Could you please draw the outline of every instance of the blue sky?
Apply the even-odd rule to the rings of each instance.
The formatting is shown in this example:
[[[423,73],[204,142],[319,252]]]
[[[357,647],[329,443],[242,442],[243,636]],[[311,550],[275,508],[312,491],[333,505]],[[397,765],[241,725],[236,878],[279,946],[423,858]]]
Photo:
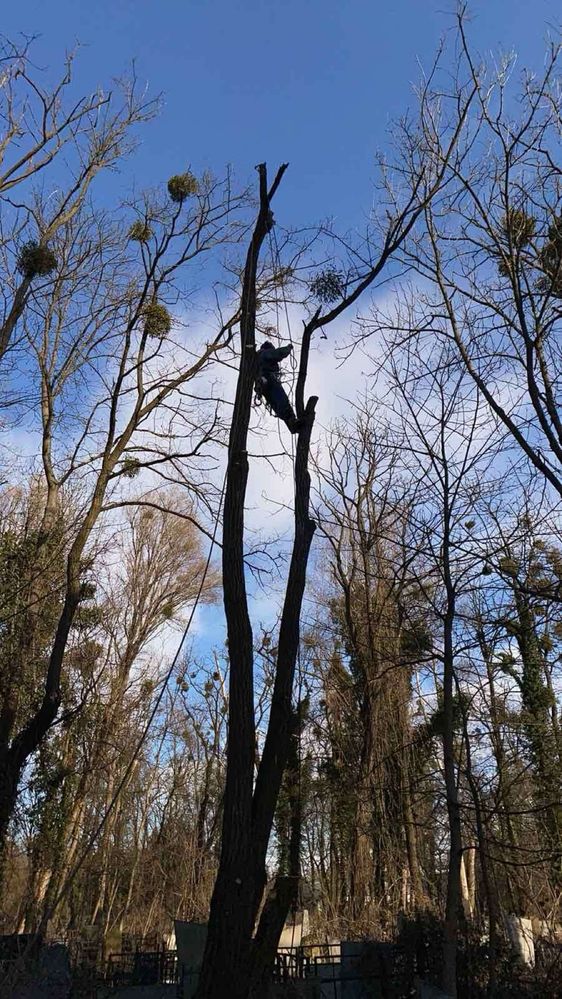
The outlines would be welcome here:
[[[420,78],[420,66],[429,67],[441,35],[453,26],[453,4],[436,0],[396,0],[383,4],[365,0],[161,0],[27,0],[22,4],[3,5],[2,32],[13,39],[19,31],[40,36],[33,49],[34,62],[56,75],[65,51],[79,41],[83,46],[76,65],[76,90],[81,93],[122,73],[135,58],[138,77],[155,93],[164,93],[162,115],[142,132],[142,143],[133,160],[111,184],[142,187],[159,183],[190,164],[196,173],[207,167],[219,173],[228,162],[242,181],[251,180],[255,163],[266,159],[272,168],[282,161],[290,161],[289,172],[275,201],[276,215],[282,225],[305,225],[333,215],[340,230],[362,225],[372,205],[376,151],[388,148],[391,121],[414,104],[412,86]],[[470,35],[474,48],[484,55],[514,48],[519,52],[518,68],[541,68],[548,26],[559,20],[558,0],[481,0],[471,5]],[[200,624],[208,642],[222,639],[221,610],[211,608],[202,610]],[[316,376],[323,384],[325,412],[336,412],[335,391],[326,399],[330,383],[318,360]],[[254,491],[255,510],[261,504],[259,484]],[[283,487],[290,492],[290,472]]]
[[[27,0],[22,4],[3,4],[2,33],[12,37],[19,31],[42,36],[34,49],[37,64],[56,68],[64,51],[78,40],[84,45],[77,67],[77,85],[89,87],[121,73],[135,57],[139,77],[166,97],[162,117],[144,132],[143,143],[133,163],[138,186],[157,183],[190,162],[197,172],[207,166],[218,172],[230,162],[241,179],[250,178],[254,164],[265,159],[272,165],[287,159],[292,167],[276,202],[276,211],[285,224],[303,224],[334,215],[343,228],[359,225],[371,206],[375,151],[388,145],[387,131],[392,118],[404,112],[412,101],[411,86],[419,77],[418,60],[428,67],[441,34],[452,25],[454,4],[440,0],[339,0],[152,0]],[[472,5],[471,37],[480,52],[516,47],[520,54],[519,66],[537,66],[543,56],[546,28],[561,18],[558,0],[480,0]]]

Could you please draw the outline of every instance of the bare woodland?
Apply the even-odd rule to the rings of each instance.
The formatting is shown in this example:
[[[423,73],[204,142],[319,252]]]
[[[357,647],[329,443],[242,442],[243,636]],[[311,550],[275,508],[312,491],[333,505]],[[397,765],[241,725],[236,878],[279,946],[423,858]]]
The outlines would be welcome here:
[[[187,164],[166,165],[150,191],[134,189],[134,148],[160,104],[131,77],[111,93],[77,96],[70,58],[54,86],[33,66],[31,49],[4,42],[0,66],[0,447],[0,930],[75,939],[86,926],[144,936],[170,932],[174,918],[210,923],[197,999],[264,997],[281,930],[297,906],[311,910],[311,940],[392,939],[429,951],[428,977],[449,996],[554,995],[559,986],[562,879],[562,529],[562,407],[560,402],[562,269],[559,46],[551,43],[538,75],[521,74],[510,57],[486,66],[471,49],[463,14],[380,157],[374,210],[363,232],[350,234],[325,223],[289,231],[275,212],[278,188],[290,195],[292,167],[261,163],[247,184],[230,173],[196,175]],[[293,401],[304,426],[294,443],[293,518],[288,550],[251,530],[247,483],[280,448],[272,416],[270,457],[254,448],[256,347],[266,337],[292,338],[297,359]],[[318,427],[306,383],[322,335],[340,361],[368,372],[343,416]],[[227,628],[200,655],[183,630],[200,602],[224,607]],[[275,628],[251,619],[249,595],[276,593],[283,586]],[[518,959],[510,929],[530,919],[537,948],[533,973]],[[129,191],[112,205],[97,183],[119,163]]]

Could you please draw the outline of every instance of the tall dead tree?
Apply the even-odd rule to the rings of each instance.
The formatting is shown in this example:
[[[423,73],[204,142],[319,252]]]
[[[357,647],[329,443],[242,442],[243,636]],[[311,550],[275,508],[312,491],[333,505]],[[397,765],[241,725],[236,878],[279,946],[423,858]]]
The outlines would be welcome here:
[[[251,970],[251,948],[252,932],[265,881],[265,854],[287,753],[285,732],[290,734],[291,697],[298,644],[300,611],[305,580],[307,559],[314,527],[308,516],[309,483],[307,462],[315,399],[306,405],[307,423],[298,441],[295,474],[295,541],[280,632],[277,670],[268,731],[254,795],[255,731],[253,676],[253,637],[248,608],[244,566],[244,508],[248,476],[247,439],[255,374],[256,275],[261,245],[274,224],[270,205],[287,166],[281,166],[269,190],[265,163],[258,166],[260,183],[260,207],[247,255],[243,281],[240,324],[241,360],[230,435],[223,526],[223,581],[230,664],[229,729],[221,859],[211,906],[208,938],[199,990],[200,996],[224,996],[228,991],[240,997],[248,995]],[[303,347],[297,392],[297,408],[302,413],[308,351]]]
[[[256,278],[261,247],[273,224],[271,204],[287,166],[282,165],[269,189],[265,163],[259,166],[260,206],[247,254],[242,286],[240,317],[241,358],[229,442],[223,522],[223,583],[230,666],[229,730],[220,863],[211,906],[207,941],[197,995],[199,999],[221,999],[228,994],[235,999],[245,999],[251,993],[255,950],[261,937],[259,930],[253,944],[253,933],[266,881],[265,860],[288,753],[294,721],[291,699],[299,644],[300,615],[305,586],[308,557],[315,526],[309,515],[310,476],[307,468],[316,397],[304,401],[310,343],[314,333],[340,317],[373,284],[414,227],[421,214],[440,187],[445,169],[416,172],[411,165],[419,139],[404,129],[405,157],[409,164],[408,183],[397,194],[385,174],[384,190],[393,210],[386,209],[380,225],[380,249],[365,260],[363,250],[354,252],[345,240],[336,241],[354,261],[343,278],[338,273],[317,298],[329,305],[325,312],[321,305],[304,325],[295,398],[297,416],[304,421],[297,442],[295,464],[295,533],[278,640],[278,651],[268,727],[261,759],[254,782],[256,732],[253,691],[253,645],[244,572],[244,512],[248,473],[247,440],[256,370],[255,334],[256,326]],[[454,152],[460,128],[449,137],[450,156]]]

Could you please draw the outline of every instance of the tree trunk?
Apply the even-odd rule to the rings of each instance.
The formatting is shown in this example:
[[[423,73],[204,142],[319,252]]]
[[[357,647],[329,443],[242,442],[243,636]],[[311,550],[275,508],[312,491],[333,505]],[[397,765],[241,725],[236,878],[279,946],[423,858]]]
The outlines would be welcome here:
[[[244,577],[244,509],[248,471],[246,444],[255,374],[256,267],[262,242],[274,222],[269,205],[285,171],[282,166],[268,192],[265,164],[260,166],[260,210],[247,256],[242,295],[240,328],[242,353],[230,436],[223,525],[223,584],[230,664],[229,725],[221,855],[211,906],[208,935],[196,999],[220,999],[228,994],[234,999],[248,999],[252,970],[252,936],[266,881],[265,861],[278,798],[289,752],[293,718],[292,695],[300,635],[300,615],[304,593],[309,552],[315,526],[309,515],[310,476],[307,469],[316,398],[312,397],[304,407],[304,393],[310,341],[318,319],[317,315],[306,325],[303,335],[295,397],[297,416],[304,421],[298,438],[295,461],[295,535],[280,624],[275,678],[266,737],[252,795],[255,757],[255,725],[253,695],[253,648]]]
[[[226,780],[224,797],[221,857],[211,904],[208,932],[198,991],[198,999],[223,999],[227,994],[234,999],[246,999],[249,987],[251,938],[254,924],[255,868],[252,846],[252,798],[255,748],[255,729],[253,691],[253,637],[248,611],[244,567],[244,511],[248,471],[246,446],[255,374],[256,272],[262,243],[273,224],[270,203],[286,167],[280,168],[271,191],[267,190],[266,166],[259,166],[260,190],[260,208],[247,255],[243,282],[240,325],[241,343],[241,359],[229,443],[223,521],[223,587],[230,664],[229,687],[229,721]]]
[[[403,818],[408,866],[411,884],[413,907],[415,909],[427,907],[428,901],[424,889],[421,868],[419,861],[418,848],[410,782],[409,765],[409,754],[405,754],[402,778],[403,783],[402,790],[402,796]]]
[[[294,713],[286,777],[287,782],[290,786],[290,821],[288,851],[288,873],[277,877],[274,888],[269,892],[261,914],[253,945],[251,986],[250,995],[258,999],[265,995],[272,975],[280,938],[290,910],[295,918],[298,906],[301,869],[302,810],[302,762],[300,758],[300,742],[304,721],[305,704],[301,701]]]
[[[252,999],[262,999],[267,993],[279,944],[279,940],[289,912],[294,908],[295,894],[295,885],[294,880],[291,876],[281,875],[276,878],[274,887],[269,891],[260,919],[254,942],[254,951],[251,988],[249,993]]]
[[[0,360],[2,359],[9,347],[11,338],[18,321],[24,310],[29,296],[31,285],[31,280],[28,276],[24,278],[16,290],[11,309],[2,326],[0,326]]]
[[[460,896],[460,872],[462,853],[461,821],[455,767],[454,713],[454,660],[453,631],[456,598],[451,576],[449,556],[450,534],[450,515],[448,507],[448,492],[444,498],[446,504],[443,549],[444,578],[447,596],[447,607],[443,622],[443,666],[443,712],[444,718],[443,749],[446,796],[450,838],[443,951],[443,988],[447,995],[455,999],[457,995],[456,975]]]

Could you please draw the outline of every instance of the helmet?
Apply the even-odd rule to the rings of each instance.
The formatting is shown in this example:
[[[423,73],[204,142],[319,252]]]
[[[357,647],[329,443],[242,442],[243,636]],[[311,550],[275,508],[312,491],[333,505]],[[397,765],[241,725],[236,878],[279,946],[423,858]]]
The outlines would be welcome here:
[[[260,349],[274,349],[274,345],[269,341],[264,341],[261,345]]]

